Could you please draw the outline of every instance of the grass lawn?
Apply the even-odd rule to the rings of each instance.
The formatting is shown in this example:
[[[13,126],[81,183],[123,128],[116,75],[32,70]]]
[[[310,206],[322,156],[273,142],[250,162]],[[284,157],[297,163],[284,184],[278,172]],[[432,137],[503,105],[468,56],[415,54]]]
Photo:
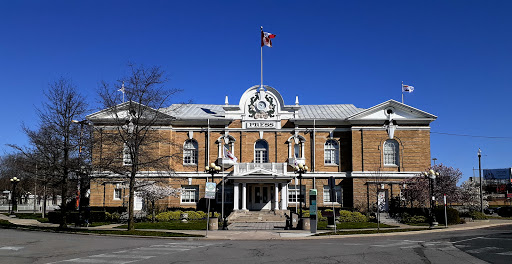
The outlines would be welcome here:
[[[337,224],[337,229],[361,229],[372,228],[376,228],[378,227],[377,223],[369,222],[354,222],[356,223],[350,222],[342,222]],[[327,227],[327,221],[319,221],[317,224],[317,229],[320,230],[327,230],[332,229]],[[398,226],[394,226],[380,223],[380,228],[391,228],[396,227]]]
[[[50,227],[32,227],[20,226],[13,224],[6,220],[0,220],[0,228],[11,228],[15,229],[17,228],[21,228],[25,230],[30,230],[52,232],[61,232],[84,233],[93,234],[124,235],[140,236],[161,237],[205,237],[201,235],[196,235],[179,233],[158,231],[151,231],[137,230],[133,231],[121,230],[98,230],[76,229],[71,228],[63,229],[56,228]]]
[[[48,218],[41,218],[42,214],[24,213],[16,213],[16,217],[22,219],[34,219],[42,223],[47,223],[49,222]]]
[[[186,222],[177,221],[163,222],[154,222],[156,223],[149,222],[135,223],[135,229],[151,229],[174,230],[206,230],[206,220],[193,220]],[[122,225],[117,228],[127,228],[127,225]]]

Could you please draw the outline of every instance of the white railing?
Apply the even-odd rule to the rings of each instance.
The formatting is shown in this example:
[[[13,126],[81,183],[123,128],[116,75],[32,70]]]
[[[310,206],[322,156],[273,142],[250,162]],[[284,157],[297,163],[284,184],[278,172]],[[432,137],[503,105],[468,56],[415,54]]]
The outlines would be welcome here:
[[[299,165],[300,164],[305,165],[305,158],[288,158],[288,165],[293,166],[291,167],[295,167]]]
[[[234,175],[239,175],[243,174],[260,169],[272,172],[272,174],[276,174],[280,175],[288,173],[287,172],[287,163],[237,163],[235,164],[234,165]]]

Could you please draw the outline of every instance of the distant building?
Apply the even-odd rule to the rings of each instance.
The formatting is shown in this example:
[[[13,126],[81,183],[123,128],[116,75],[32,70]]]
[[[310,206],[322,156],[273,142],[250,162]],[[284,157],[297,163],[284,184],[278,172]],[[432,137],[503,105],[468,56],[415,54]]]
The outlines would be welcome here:
[[[171,117],[167,123],[159,124],[158,129],[179,147],[166,148],[155,146],[155,151],[165,151],[182,154],[179,162],[166,160],[174,165],[175,175],[164,179],[169,186],[185,188],[179,198],[170,197],[159,201],[159,205],[170,208],[204,208],[205,183],[210,175],[204,172],[205,166],[212,162],[224,168],[225,192],[225,203],[228,211],[289,210],[298,207],[300,188],[293,168],[299,164],[307,165],[310,169],[302,178],[303,194],[315,187],[318,191],[318,207],[333,207],[328,190],[328,178],[334,177],[336,185],[336,207],[353,208],[364,211],[374,205],[378,197],[384,211],[388,208],[389,199],[400,194],[399,182],[406,178],[415,176],[430,166],[430,125],[437,117],[431,114],[393,100],[387,101],[366,109],[349,104],[319,105],[300,105],[297,97],[294,103],[287,105],[278,90],[268,86],[264,89],[254,86],[245,91],[237,104],[229,104],[226,96],[226,104],[198,104],[172,105],[157,111]],[[90,206],[127,206],[126,180],[113,173],[107,174],[96,173],[91,182]],[[96,146],[92,156],[94,165],[101,157],[99,152],[114,153],[122,163],[123,148],[121,144],[116,146]],[[97,130],[106,131],[113,129],[109,124],[104,110],[87,116]],[[140,173],[140,179],[152,180],[152,172]],[[136,210],[141,208],[143,201],[136,199]],[[96,144],[101,144],[100,135],[95,133]],[[214,181],[220,184],[222,177],[218,173]],[[224,147],[236,158],[236,162],[225,152]],[[221,201],[220,192],[217,192],[217,205]],[[305,196],[304,205],[308,207],[309,201]]]

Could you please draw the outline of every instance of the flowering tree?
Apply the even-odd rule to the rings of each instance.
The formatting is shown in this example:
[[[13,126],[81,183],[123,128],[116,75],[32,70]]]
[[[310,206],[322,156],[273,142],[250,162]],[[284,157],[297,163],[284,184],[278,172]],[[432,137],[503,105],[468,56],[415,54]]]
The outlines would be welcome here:
[[[460,188],[459,197],[459,199],[460,203],[467,209],[470,211],[480,211],[480,189],[478,184],[474,182],[471,182],[467,181],[463,183],[462,184]],[[483,206],[484,208],[488,207],[488,202],[485,196],[483,198]]]
[[[428,171],[432,170],[440,174],[435,179],[433,196],[434,195],[437,203],[443,203],[443,195],[447,193],[447,202],[454,202],[459,200],[459,192],[456,184],[462,178],[462,173],[459,169],[455,169],[451,167],[444,166],[442,163],[431,167]],[[407,179],[401,183],[403,187],[405,183],[405,188],[402,189],[402,194],[405,200],[413,206],[424,206],[428,205],[430,194],[430,183],[428,178],[422,174],[418,175],[418,176]]]
[[[182,188],[174,188],[167,186],[159,185],[153,182],[142,182],[137,189],[143,199],[151,203],[152,219],[153,223],[155,220],[155,202],[161,199],[165,198],[169,196],[178,197],[181,192],[182,192]]]

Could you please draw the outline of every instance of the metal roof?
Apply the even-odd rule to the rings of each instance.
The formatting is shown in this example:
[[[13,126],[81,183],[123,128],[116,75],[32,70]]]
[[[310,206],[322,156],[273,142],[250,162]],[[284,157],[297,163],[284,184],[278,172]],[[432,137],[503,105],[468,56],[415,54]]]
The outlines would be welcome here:
[[[200,104],[174,104],[169,107],[161,109],[161,111],[178,119],[219,119],[224,118],[225,112],[222,105]]]
[[[300,109],[297,113],[297,119],[341,119],[343,120],[366,109],[356,107],[352,104],[335,104],[331,105],[301,105]],[[169,107],[161,109],[161,111],[178,119],[221,119],[225,117],[225,112],[223,108],[224,105],[202,104],[174,104]]]
[[[302,105],[298,112],[297,119],[345,119],[359,112],[365,110],[362,108],[358,108],[351,104],[335,104],[331,105]]]

